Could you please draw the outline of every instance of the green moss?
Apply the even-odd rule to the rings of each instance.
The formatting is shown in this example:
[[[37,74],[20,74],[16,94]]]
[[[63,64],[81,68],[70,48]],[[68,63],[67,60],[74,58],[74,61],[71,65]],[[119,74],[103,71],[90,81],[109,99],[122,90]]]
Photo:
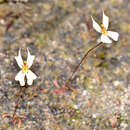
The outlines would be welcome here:
[[[74,124],[73,123],[73,121],[72,120],[68,120],[67,124],[70,125]]]
[[[100,59],[104,59],[105,57],[105,52],[100,52],[98,55]]]
[[[46,34],[42,34],[37,40],[36,38],[36,42],[39,46],[40,45],[46,46],[48,42],[47,39],[47,35]]]
[[[76,128],[81,128],[79,127],[83,124],[82,123],[81,121],[76,121],[75,129]]]
[[[5,0],[0,0],[0,4],[1,3],[5,2]]]
[[[102,65],[102,67],[107,67],[108,66],[106,62],[103,62]]]
[[[73,119],[78,120],[81,118],[77,116],[74,116]]]
[[[86,78],[84,82],[85,83],[83,83],[85,88],[88,88],[89,86],[89,82]]]
[[[1,125],[0,128],[3,129],[7,129],[9,127],[9,123],[5,123]]]

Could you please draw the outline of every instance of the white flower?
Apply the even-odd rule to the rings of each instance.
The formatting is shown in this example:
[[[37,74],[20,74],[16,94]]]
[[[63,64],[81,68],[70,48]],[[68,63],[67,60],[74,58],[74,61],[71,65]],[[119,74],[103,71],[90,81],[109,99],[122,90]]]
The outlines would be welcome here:
[[[106,43],[111,43],[113,42],[109,39],[111,38],[115,41],[118,41],[119,33],[111,31],[107,31],[109,24],[109,20],[108,16],[105,15],[103,11],[103,16],[102,23],[99,27],[99,25],[93,18],[94,17],[90,17],[92,18],[93,27],[96,31],[102,34],[100,40],[101,42]]]
[[[21,49],[19,49],[19,51],[18,56],[15,56],[15,58],[17,62],[18,65],[21,69],[18,73],[15,78],[16,81],[19,81],[21,86],[24,86],[25,84],[25,77],[26,75],[27,83],[28,85],[32,85],[34,79],[38,78],[37,77],[31,70],[28,69],[32,66],[33,61],[35,57],[36,56],[31,55],[27,47],[27,54],[28,52],[27,61],[23,61],[21,55]]]

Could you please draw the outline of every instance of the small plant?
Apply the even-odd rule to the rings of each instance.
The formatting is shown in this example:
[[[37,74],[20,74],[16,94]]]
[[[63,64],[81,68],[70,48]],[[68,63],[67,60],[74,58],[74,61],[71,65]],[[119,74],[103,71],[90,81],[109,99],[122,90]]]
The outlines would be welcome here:
[[[66,82],[65,85],[66,88],[73,90],[71,86],[70,88],[69,82],[72,82],[74,79],[74,74],[76,73],[80,66],[87,57],[89,54],[90,53],[95,49],[100,46],[104,44],[105,43],[109,44],[112,43],[112,40],[110,40],[111,37],[114,41],[118,41],[119,35],[119,33],[111,31],[107,31],[109,24],[109,17],[105,15],[104,11],[103,10],[103,15],[102,24],[100,25],[94,20],[92,16],[91,17],[92,21],[92,25],[95,30],[100,33],[101,33],[101,35],[100,39],[97,40],[101,42],[99,42],[94,46],[87,51],[79,63],[75,68],[70,77]],[[88,19],[87,21],[87,25],[90,31],[90,24],[88,23]]]
[[[20,85],[23,86],[25,85],[25,75],[27,79],[27,84],[30,85],[32,85],[34,79],[38,78],[37,77],[31,70],[29,70],[32,65],[33,61],[35,57],[36,56],[31,55],[28,48],[27,47],[28,56],[27,57],[27,61],[23,61],[21,55],[21,48],[19,51],[18,56],[15,56],[15,58],[17,62],[18,65],[21,69],[17,75],[16,74],[15,80],[20,82]]]

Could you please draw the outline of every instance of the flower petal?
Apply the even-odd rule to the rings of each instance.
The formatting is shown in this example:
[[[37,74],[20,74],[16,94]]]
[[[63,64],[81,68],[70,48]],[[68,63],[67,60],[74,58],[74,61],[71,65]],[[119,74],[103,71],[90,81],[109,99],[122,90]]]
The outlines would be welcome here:
[[[31,55],[28,48],[27,47],[28,56],[27,57],[27,61],[28,67],[29,69],[32,65],[33,61],[35,57],[36,56]]]
[[[15,76],[15,80],[20,82],[20,85],[23,86],[25,85],[25,80],[24,79],[25,75],[26,74],[21,71],[23,70],[19,71],[17,75]]]
[[[93,26],[93,27],[97,32],[101,33],[101,29],[98,23],[94,20],[92,16],[91,15]]]
[[[27,83],[28,85],[32,85],[34,79],[36,79],[38,77],[30,70],[29,69],[27,74],[26,72],[27,79]]]
[[[119,33],[111,31],[108,31],[108,36],[112,38],[113,40],[118,41]]]
[[[107,31],[109,24],[109,17],[104,14],[104,10],[103,12],[103,17],[102,22],[104,26],[106,29]]]
[[[112,43],[112,42],[107,35],[103,35],[102,33],[101,38],[101,42],[106,43]]]
[[[19,49],[18,56],[15,56],[16,61],[19,67],[22,68],[23,64],[23,61],[21,55],[21,49]]]

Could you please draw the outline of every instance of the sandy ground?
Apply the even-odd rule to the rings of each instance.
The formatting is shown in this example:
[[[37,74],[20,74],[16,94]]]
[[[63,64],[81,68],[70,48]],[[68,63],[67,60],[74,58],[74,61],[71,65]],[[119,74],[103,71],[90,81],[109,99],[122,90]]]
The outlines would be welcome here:
[[[130,59],[130,20],[129,16],[130,8],[130,2],[127,0],[45,0],[33,0],[26,2],[9,3],[2,0],[0,3],[0,130],[82,130],[130,130]],[[101,23],[102,15],[102,8],[107,16],[109,16],[110,20],[109,30],[116,31],[120,34],[118,42],[114,42],[111,44],[105,44],[91,53],[81,66],[79,70],[75,73],[73,82],[69,82],[69,84],[73,89],[64,90],[64,83],[68,80],[77,64],[78,64],[87,50],[97,44],[97,39],[101,36],[91,28],[91,15],[95,18],[98,23]],[[38,77],[32,86],[23,87],[21,95],[19,96],[20,87],[19,83],[14,80],[17,73],[20,70],[14,58],[18,53],[20,47],[22,50],[22,55],[26,60],[26,52],[27,46],[31,53],[36,56],[36,57],[31,70],[36,73]],[[18,107],[14,116],[14,120],[11,119],[17,104],[18,102]],[[86,20],[90,27],[90,31],[87,25]]]

